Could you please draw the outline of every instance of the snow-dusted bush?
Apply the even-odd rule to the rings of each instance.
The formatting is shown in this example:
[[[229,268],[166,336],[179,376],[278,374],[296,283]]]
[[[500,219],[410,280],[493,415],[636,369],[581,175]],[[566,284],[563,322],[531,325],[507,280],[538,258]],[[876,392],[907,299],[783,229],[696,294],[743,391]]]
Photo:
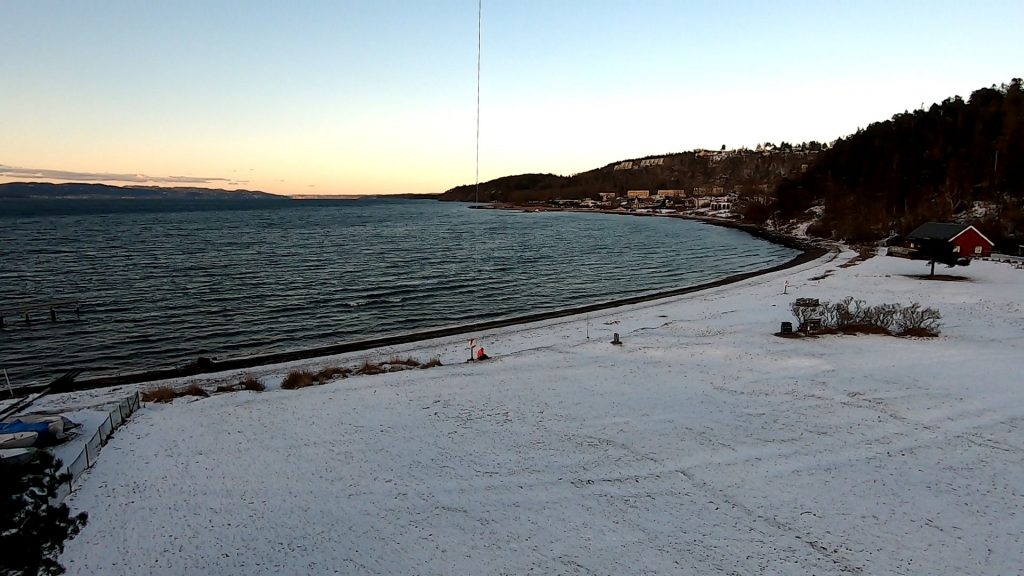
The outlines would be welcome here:
[[[799,300],[791,305],[791,310],[798,321],[801,330],[806,329],[810,320],[820,318],[822,329],[829,330],[886,333],[900,335],[910,335],[933,336],[939,333],[941,315],[937,310],[922,307],[918,302],[905,306],[898,304],[884,304],[869,306],[862,300],[847,297],[835,302],[823,302],[817,306],[798,305]]]
[[[798,322],[798,326],[802,329],[807,325],[809,321],[820,317],[823,307],[809,306],[803,304],[798,301],[796,301],[791,304],[791,310]]]
[[[897,334],[906,335],[937,335],[939,331],[941,315],[938,311],[931,308],[922,308],[920,304],[914,303],[901,309],[895,320],[895,330]]]

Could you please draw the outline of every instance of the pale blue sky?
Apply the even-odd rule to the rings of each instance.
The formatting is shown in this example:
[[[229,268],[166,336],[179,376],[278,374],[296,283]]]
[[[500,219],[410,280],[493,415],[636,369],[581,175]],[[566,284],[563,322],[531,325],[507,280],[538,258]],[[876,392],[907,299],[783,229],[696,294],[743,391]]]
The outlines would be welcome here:
[[[285,3],[264,1],[6,0],[0,4],[0,181],[52,178],[105,181],[196,182],[285,193],[436,192],[474,180],[476,0]],[[832,140],[895,113],[1024,75],[1024,2],[679,2],[541,1],[489,2],[484,0],[481,159],[481,179],[523,172],[575,173],[622,159],[701,148],[751,146],[764,141]]]

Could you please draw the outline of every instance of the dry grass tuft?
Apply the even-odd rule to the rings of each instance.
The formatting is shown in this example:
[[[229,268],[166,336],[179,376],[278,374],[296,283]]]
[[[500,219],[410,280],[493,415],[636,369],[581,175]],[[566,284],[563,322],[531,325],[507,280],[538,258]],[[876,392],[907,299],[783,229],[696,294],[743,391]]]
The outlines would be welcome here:
[[[339,366],[329,366],[321,370],[314,376],[318,384],[325,384],[336,378],[348,378],[348,375],[352,373],[352,368],[343,368]]]
[[[386,368],[379,364],[372,363],[365,359],[363,363],[356,371],[357,374],[366,375],[372,375],[381,374],[387,372]]]
[[[315,378],[314,374],[306,370],[294,370],[289,372],[282,382],[281,388],[290,390],[307,387],[313,384]]]
[[[173,388],[165,386],[144,391],[141,396],[142,402],[169,402],[176,397],[176,392]]]
[[[204,397],[208,397],[211,395],[207,391],[197,384],[193,384],[176,393],[179,396],[189,396]]]
[[[223,384],[216,387],[215,392],[217,393],[234,392],[243,390],[247,390],[261,392],[265,390],[265,386],[253,375],[247,374],[238,382],[227,384]]]
[[[427,369],[443,365],[439,357],[433,357],[428,361],[420,365],[419,368],[423,369]]]
[[[257,378],[251,374],[246,374],[238,384],[241,389],[253,391],[257,392],[261,392],[265,390],[265,385]]]
[[[142,393],[142,401],[147,402],[169,402],[178,397],[186,396],[207,397],[211,394],[197,384],[193,384],[180,390],[169,386],[165,386],[147,390]]]
[[[416,358],[410,357],[402,358],[398,356],[392,356],[386,363],[393,366],[402,365],[400,366],[416,367],[420,366],[420,362]]]

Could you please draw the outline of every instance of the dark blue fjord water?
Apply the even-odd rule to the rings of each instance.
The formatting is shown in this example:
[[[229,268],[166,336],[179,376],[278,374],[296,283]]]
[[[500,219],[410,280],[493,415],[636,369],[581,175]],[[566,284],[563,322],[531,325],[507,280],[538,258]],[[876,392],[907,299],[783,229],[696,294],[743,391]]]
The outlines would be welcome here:
[[[174,200],[74,201],[0,200],[0,310],[4,310],[6,326],[0,331],[0,363],[17,385],[48,381],[70,368],[87,368],[85,377],[184,364],[200,356],[223,358],[310,347],[480,320],[546,311],[694,284],[781,263],[796,255],[793,250],[760,240],[739,231],[675,219],[568,213],[524,213],[469,209],[467,205],[419,200],[307,201]],[[36,312],[30,325],[14,310],[58,300],[81,300],[81,318],[62,310],[53,324],[47,312]]]

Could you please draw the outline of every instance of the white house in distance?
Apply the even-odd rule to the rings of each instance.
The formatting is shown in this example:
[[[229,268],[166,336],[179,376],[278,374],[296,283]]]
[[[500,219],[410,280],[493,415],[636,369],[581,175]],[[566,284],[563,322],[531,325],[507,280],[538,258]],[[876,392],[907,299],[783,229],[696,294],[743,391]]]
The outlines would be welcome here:
[[[710,201],[709,206],[710,210],[715,211],[728,211],[732,210],[733,203],[731,198],[727,197],[715,197]]]
[[[602,202],[609,202],[615,200],[618,196],[616,192],[600,192],[599,196]]]
[[[627,198],[632,199],[645,199],[650,197],[650,190],[631,190],[627,192]]]

